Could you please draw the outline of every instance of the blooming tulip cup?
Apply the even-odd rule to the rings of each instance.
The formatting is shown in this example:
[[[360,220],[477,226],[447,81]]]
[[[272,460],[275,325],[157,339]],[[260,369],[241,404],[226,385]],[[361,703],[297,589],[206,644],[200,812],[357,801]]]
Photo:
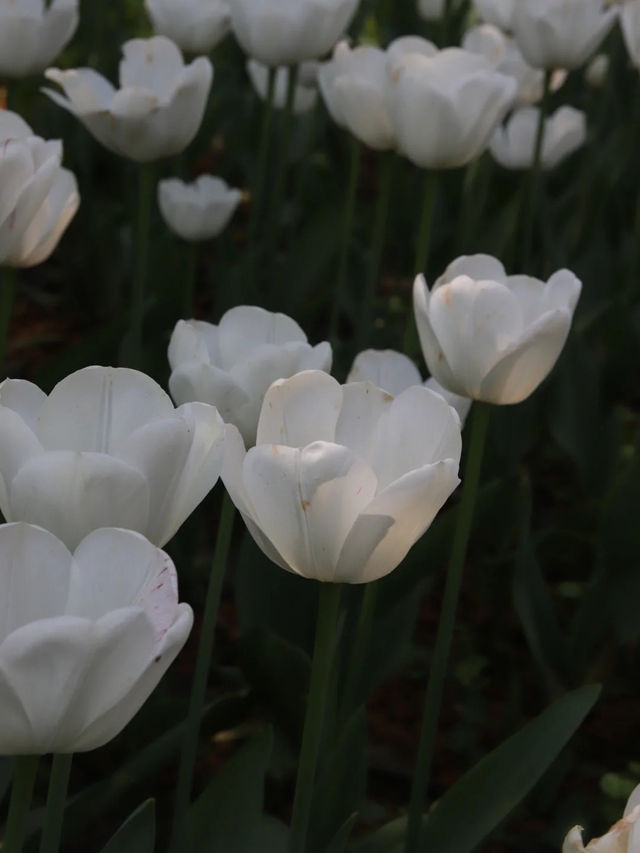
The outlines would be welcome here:
[[[168,395],[147,375],[126,368],[88,367],[69,375],[47,396],[34,384],[21,380],[5,380],[0,386],[0,507],[7,521],[26,521],[47,528],[73,549],[91,530],[108,525],[138,530],[158,546],[166,543],[217,482],[222,462],[224,425],[215,407],[200,403],[187,404],[175,409]]]
[[[426,529],[459,482],[457,474],[461,449],[460,425],[458,415],[441,396],[422,387],[410,387],[396,398],[367,382],[342,385],[321,371],[307,371],[274,383],[265,396],[258,425],[256,446],[246,451],[237,428],[227,426],[227,449],[222,477],[231,497],[260,548],[274,563],[296,574],[326,582],[365,583],[384,576],[396,568]]]
[[[3,724],[0,728],[0,754],[21,755],[85,751],[100,747],[118,734],[142,706],[184,644],[192,625],[192,610],[187,604],[178,604],[176,571],[169,557],[136,532],[118,529],[99,529],[87,536],[72,553],[50,532],[30,524],[17,523],[0,526],[0,692]]]
[[[230,10],[228,0],[145,0],[145,7],[150,17],[156,33],[172,39],[184,52],[196,55],[209,53],[226,35],[230,28]]]
[[[44,0],[0,0],[0,78],[20,78],[41,73],[58,55],[73,35],[79,23],[78,0],[53,0],[45,5]]]
[[[553,367],[565,343],[582,284],[570,270],[557,270],[546,283],[525,275],[507,275],[501,262],[487,255],[461,256],[449,266],[430,291],[422,275],[416,278],[413,291],[415,316],[424,357],[431,373],[441,385],[454,393],[474,399],[497,404],[514,404],[525,399],[536,389]]]

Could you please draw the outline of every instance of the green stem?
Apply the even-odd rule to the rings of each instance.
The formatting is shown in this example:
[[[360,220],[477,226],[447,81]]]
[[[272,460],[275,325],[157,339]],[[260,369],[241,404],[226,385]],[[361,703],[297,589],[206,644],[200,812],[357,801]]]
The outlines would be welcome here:
[[[541,176],[541,159],[544,136],[545,121],[547,113],[550,89],[551,71],[546,70],[544,75],[543,96],[540,103],[532,166],[529,175],[528,187],[525,192],[525,200],[522,262],[521,267],[523,273],[528,271],[532,248],[534,225],[537,211]]]
[[[305,853],[315,776],[324,720],[334,647],[336,625],[339,609],[341,588],[338,584],[320,583],[318,612],[313,660],[302,743],[300,754],[288,848],[289,853]]]
[[[428,170],[425,174],[425,183],[422,209],[416,242],[416,253],[414,270],[415,274],[426,274],[426,270],[430,247],[432,226],[436,195],[438,176],[439,172]]]
[[[136,259],[131,308],[131,333],[130,366],[139,369],[142,361],[143,320],[146,282],[148,274],[148,268],[150,229],[154,182],[154,172],[152,164],[142,164],[139,168],[139,183],[136,238]]]
[[[5,371],[5,361],[8,342],[8,337],[11,318],[15,296],[16,284],[16,272],[14,268],[8,267],[0,269],[0,375],[4,375]]]
[[[248,230],[248,243],[251,254],[250,281],[253,287],[257,268],[258,260],[257,233],[260,216],[263,207],[265,190],[268,157],[270,145],[271,131],[273,120],[275,87],[277,68],[269,68],[267,91],[264,103],[262,123],[259,140],[258,160],[254,184],[253,196],[251,200],[249,225]]]
[[[383,154],[379,188],[370,247],[370,258],[368,267],[364,302],[358,338],[358,350],[364,349],[368,340],[373,322],[375,299],[382,256],[385,242],[394,170],[397,158],[394,152],[390,151]]]
[[[217,538],[203,615],[184,739],[182,747],[175,799],[173,831],[170,850],[177,851],[185,849],[186,818],[191,796],[193,774],[196,760],[200,724],[204,708],[209,671],[212,657],[218,611],[235,514],[235,508],[226,491],[223,500]]]
[[[454,630],[456,613],[469,537],[471,529],[490,411],[490,404],[475,402],[474,406],[469,447],[464,471],[462,494],[457,513],[455,535],[447,575],[436,641],[428,680],[418,752],[409,808],[405,853],[417,853],[423,812],[426,805],[426,799],[445,679]]]
[[[351,141],[348,179],[342,225],[342,232],[339,259],[329,325],[329,339],[333,346],[336,342],[341,306],[346,279],[350,244],[351,240],[356,203],[362,145],[355,136]]]
[[[374,617],[376,609],[378,585],[376,581],[366,584],[362,601],[357,627],[346,674],[342,706],[342,720],[346,723],[356,704],[361,683],[361,675],[371,636]]]
[[[187,245],[184,285],[183,318],[188,319],[194,317],[194,309],[196,282],[198,263],[198,244],[194,242]]]
[[[30,808],[39,760],[39,756],[28,755],[16,758],[5,836],[2,846],[2,853],[21,853],[25,836],[26,824]]]
[[[73,755],[69,754],[56,754],[53,758],[46,807],[45,818],[40,846],[40,853],[57,853],[60,843],[68,785]]]

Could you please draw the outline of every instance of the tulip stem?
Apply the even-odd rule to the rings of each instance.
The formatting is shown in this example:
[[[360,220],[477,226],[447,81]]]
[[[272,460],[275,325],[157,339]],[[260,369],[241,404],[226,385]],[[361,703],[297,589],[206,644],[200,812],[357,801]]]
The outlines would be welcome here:
[[[367,649],[369,645],[376,608],[378,586],[377,582],[366,583],[360,611],[359,617],[346,675],[342,705],[343,714],[342,718],[345,724],[355,707],[358,696],[358,691],[361,685],[361,675]]]
[[[15,297],[16,283],[16,272],[14,268],[6,267],[0,270],[0,375],[4,375],[5,371],[5,362],[11,316]]]
[[[139,369],[141,365],[145,291],[148,271],[149,246],[151,214],[154,180],[154,172],[152,164],[142,164],[139,168],[139,184],[136,241],[136,257],[131,310],[131,333],[130,366]]]
[[[423,204],[416,242],[415,274],[426,274],[426,268],[429,255],[433,217],[436,197],[438,177],[439,173],[429,169],[425,174],[425,180]]]
[[[48,791],[44,824],[40,845],[40,853],[57,853],[60,843],[68,786],[73,754],[55,754],[53,758]]]
[[[183,314],[184,319],[191,319],[194,315],[196,281],[198,266],[198,244],[194,242],[187,245],[185,268]]]
[[[15,765],[10,802],[4,841],[2,848],[3,853],[19,853],[22,849],[25,835],[27,818],[29,813],[39,760],[39,756],[29,755],[17,757]]]
[[[255,287],[255,277],[258,264],[258,255],[257,236],[258,224],[264,201],[268,157],[273,119],[276,76],[277,70],[274,66],[269,68],[267,90],[264,103],[262,122],[259,140],[258,160],[254,184],[254,192],[251,200],[250,215],[248,230],[248,243],[251,254],[250,280],[251,286]]]
[[[328,337],[333,347],[336,343],[343,295],[346,280],[350,245],[352,234],[356,202],[362,146],[358,139],[353,137],[350,148],[349,172],[343,217],[340,251],[331,312]]]
[[[341,589],[339,584],[320,583],[318,613],[311,676],[299,762],[288,848],[289,853],[305,853],[317,763],[325,714],[326,702],[329,686]]]
[[[193,776],[196,760],[200,725],[205,704],[207,683],[212,657],[218,611],[235,514],[235,507],[226,491],[223,499],[216,543],[203,614],[189,707],[181,753],[175,797],[173,831],[170,849],[177,852],[183,850],[187,847],[185,840],[187,828],[187,813],[191,796]]]
[[[428,680],[419,745],[409,808],[405,853],[417,853],[419,843],[423,811],[426,806],[426,800],[445,679],[454,630],[456,613],[464,565],[475,506],[491,405],[475,401],[472,417],[471,433],[464,474],[461,499],[458,507],[453,545],[447,574],[438,630]]]
[[[370,247],[370,255],[368,268],[364,303],[358,339],[358,350],[363,349],[369,340],[374,313],[375,301],[378,279],[386,235],[393,177],[397,160],[395,152],[390,151],[383,154],[379,188]]]
[[[538,122],[536,132],[533,161],[529,174],[528,189],[525,183],[525,203],[523,241],[522,268],[523,273],[528,271],[532,248],[534,226],[539,198],[541,163],[541,158],[543,146],[546,119],[550,89],[551,71],[547,70],[544,77],[543,94],[539,108]]]

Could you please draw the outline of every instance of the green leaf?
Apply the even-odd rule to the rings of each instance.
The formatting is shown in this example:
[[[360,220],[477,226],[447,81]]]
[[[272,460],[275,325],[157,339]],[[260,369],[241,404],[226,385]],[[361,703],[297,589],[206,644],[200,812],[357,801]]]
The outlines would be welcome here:
[[[250,850],[257,829],[263,822],[263,802],[265,777],[272,748],[272,731],[268,730],[244,744],[223,768],[191,807],[188,816],[189,843],[185,848],[200,853],[245,853]]]
[[[101,853],[154,853],[156,828],[155,823],[155,800],[149,799],[139,806],[121,826],[103,849]]]
[[[357,819],[357,813],[354,813],[348,818],[340,828],[324,851],[324,853],[341,853],[345,850],[353,827]]]
[[[452,786],[438,802],[423,822],[420,845],[420,853],[470,853],[521,801],[543,775],[578,728],[595,703],[600,693],[600,685],[591,685],[566,694],[484,758]],[[401,818],[384,826],[368,839],[351,847],[352,853],[402,853],[407,819]]]

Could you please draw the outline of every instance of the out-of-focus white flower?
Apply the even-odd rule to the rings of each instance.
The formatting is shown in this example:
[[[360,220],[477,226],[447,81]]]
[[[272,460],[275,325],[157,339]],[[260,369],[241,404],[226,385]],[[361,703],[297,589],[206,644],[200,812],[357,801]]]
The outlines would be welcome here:
[[[505,35],[500,29],[490,24],[482,24],[467,31],[464,36],[462,46],[465,50],[485,56],[494,66],[497,71],[512,77],[516,80],[518,88],[516,104],[520,105],[533,104],[542,99],[544,82],[544,72],[539,69],[535,69],[526,63],[514,39]]]
[[[396,396],[411,386],[422,385],[442,395],[456,411],[463,426],[471,406],[471,400],[453,393],[444,388],[432,377],[424,382],[414,362],[402,353],[392,350],[376,350],[371,349],[360,352],[356,357],[347,378],[347,382],[355,382],[368,381]]]
[[[558,270],[546,283],[525,275],[507,275],[502,264],[496,259],[487,255],[461,256],[452,263],[429,292],[422,274],[416,278],[414,286],[414,310],[424,357],[433,376],[450,391],[477,400],[499,404],[513,404],[526,399],[550,372],[564,346],[582,284],[570,270]]]
[[[35,135],[27,123],[18,115],[7,110],[0,110],[0,185],[2,189],[0,197],[0,266],[29,267],[45,261],[53,251],[78,208],[80,200],[75,177],[71,171],[61,168],[62,144],[59,140],[46,142]]]
[[[120,89],[116,90],[105,78],[88,67],[65,71],[55,68],[49,68],[44,76],[62,86],[67,98],[50,89],[43,90],[56,103],[77,116],[98,141],[114,152],[140,162],[147,162],[179,153],[192,141],[201,123],[213,76],[213,67],[207,57],[199,57],[186,67],[177,46],[163,35],[147,39],[132,39],[122,46],[124,57],[120,64]]]
[[[443,17],[446,7],[447,0],[417,0],[417,9],[418,13],[424,20],[431,21],[438,21]],[[455,9],[461,5],[461,0],[450,0],[451,8]]]
[[[608,55],[604,53],[600,53],[593,58],[586,67],[584,74],[585,80],[589,86],[597,89],[603,86],[609,72],[610,60]]]
[[[192,183],[186,183],[179,179],[173,178],[160,181],[158,185],[158,202],[163,218],[170,229],[184,240],[191,241],[199,241],[211,239],[221,233],[228,224],[242,197],[240,190],[229,187],[222,179],[209,175],[201,175]]]
[[[619,10],[620,23],[625,43],[631,60],[636,67],[640,69],[640,0],[625,0],[625,2],[620,3]]]
[[[79,21],[78,0],[54,0],[45,7],[43,0],[0,0],[0,78],[20,78],[41,73],[59,54],[75,32]]]
[[[139,534],[123,529],[99,529],[80,542],[73,555],[55,535],[39,527],[21,523],[0,526],[0,685],[2,724],[0,728],[0,754],[7,755],[66,753],[96,749],[115,737],[139,710],[184,645],[194,617],[188,604],[178,604],[177,576],[171,559]]]
[[[145,6],[157,34],[166,36],[174,41],[183,52],[193,54],[207,54],[223,39],[230,29],[230,12],[228,0],[145,0]]]
[[[345,40],[336,46],[331,60],[320,65],[318,79],[324,101],[333,120],[341,127],[347,128],[355,137],[374,150],[386,150],[395,147],[396,142],[387,102],[388,75],[387,70],[387,54],[382,50],[373,46],[362,46],[351,49]]]
[[[502,166],[509,169],[524,170],[532,168],[534,158],[536,138],[540,113],[537,107],[525,107],[513,112],[508,118],[504,125],[497,128],[490,142],[490,151],[496,161]],[[562,106],[545,119],[540,160],[541,167],[545,170],[553,169],[585,143],[587,132],[586,117],[585,113],[570,106]]]
[[[384,576],[398,566],[417,539],[423,534],[459,481],[457,475],[461,449],[460,427],[457,415],[441,396],[417,385],[395,397],[367,382],[341,386],[330,376],[318,371],[307,371],[273,384],[265,396],[258,427],[256,446],[246,451],[237,428],[228,425],[223,481],[260,549],[276,564],[296,574],[326,582],[365,583]]]
[[[628,799],[622,819],[612,826],[605,835],[591,841],[585,847],[582,840],[582,830],[581,826],[575,826],[567,835],[563,844],[562,853],[638,853],[640,849],[640,786],[637,786]]]
[[[317,80],[318,63],[314,61],[309,61],[299,65],[293,100],[293,113],[300,114],[310,111],[315,105],[318,97]],[[249,77],[256,92],[263,101],[267,98],[268,90],[269,68],[253,59],[248,59],[246,65]],[[276,71],[273,98],[273,103],[276,109],[284,109],[286,105],[288,88],[289,72],[287,67],[279,67]]]
[[[218,325],[194,320],[178,322],[171,337],[168,356],[172,371],[169,382],[170,391],[177,402],[203,401],[215,405],[226,422],[236,424],[248,446],[254,443],[260,410],[265,393],[273,382],[307,369],[331,370],[332,355],[329,343],[323,342],[314,347],[310,345],[304,332],[294,320],[283,314],[269,312],[256,306],[237,306],[224,314]]]
[[[514,6],[512,29],[521,51],[527,62],[534,67],[550,70],[560,68],[571,70],[580,66],[592,56],[615,22],[617,11],[613,8],[606,8],[602,0],[517,0]]]
[[[515,79],[496,72],[491,63],[484,57],[459,48],[448,48],[430,56],[410,52],[397,56],[390,71],[389,84],[389,107],[400,151],[418,166],[431,169],[453,168],[465,165],[479,155],[485,148],[496,125],[503,117],[516,96],[517,86]]]
[[[346,30],[358,7],[359,0],[230,0],[233,31],[242,48],[248,55],[269,66],[293,65],[308,60],[320,58],[330,51]]]
[[[24,521],[46,527],[72,549],[91,531],[103,526],[125,527],[140,532],[158,546],[166,543],[214,486],[220,473],[225,426],[214,407],[197,403],[175,409],[168,395],[151,378],[140,372],[124,368],[88,367],[71,374],[58,384],[48,396],[35,385],[23,380],[5,380],[0,386],[0,508],[7,521]]]
[[[472,0],[472,4],[476,12],[484,22],[491,24],[505,31],[509,32],[512,27],[512,19],[516,0]]]

